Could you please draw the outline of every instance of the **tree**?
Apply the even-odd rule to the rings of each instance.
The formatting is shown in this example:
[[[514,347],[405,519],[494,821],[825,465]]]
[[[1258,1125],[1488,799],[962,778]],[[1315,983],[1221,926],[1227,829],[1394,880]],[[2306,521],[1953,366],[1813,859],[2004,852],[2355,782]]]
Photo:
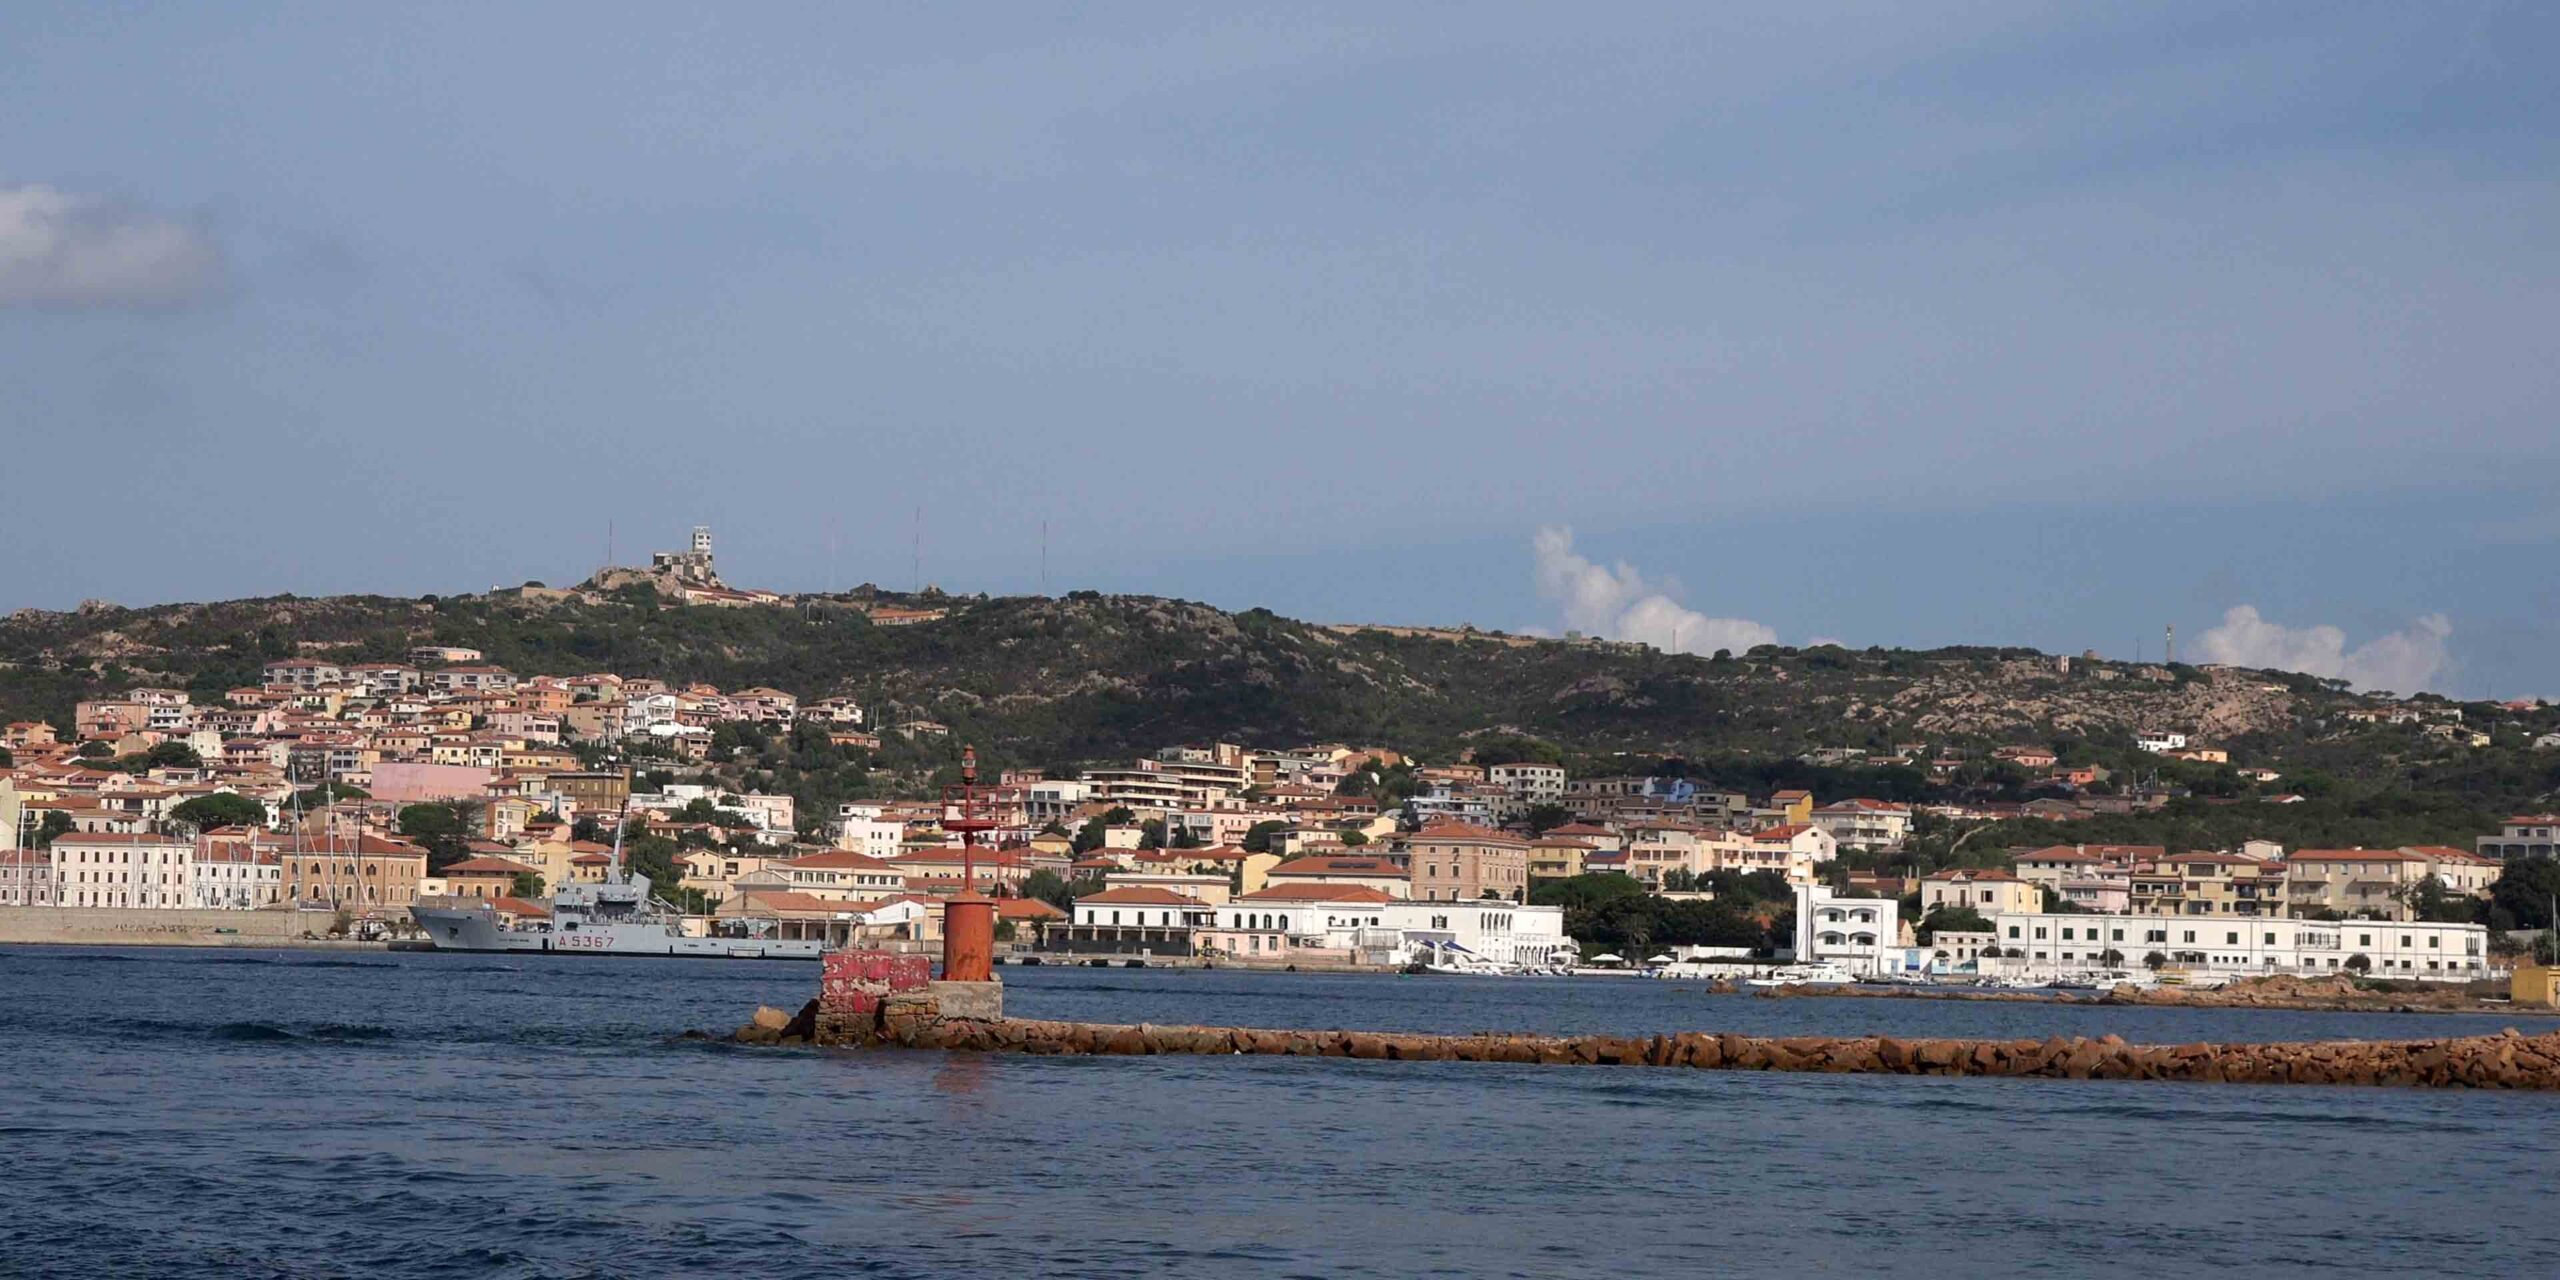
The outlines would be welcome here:
[[[1370,843],[1370,838],[1365,832],[1356,828],[1344,829],[1340,834],[1341,842],[1345,848],[1357,848],[1362,847]]]
[[[2041,887],[2042,901],[2042,912],[2049,914],[2075,914],[2084,913],[2084,908],[2061,895],[2056,889],[2049,885]]]
[[[81,744],[74,753],[77,758],[87,760],[101,760],[113,758],[115,754],[114,745],[104,741],[92,740]]]
[[[329,781],[298,793],[297,798],[305,809],[325,807],[339,800],[350,799],[366,799],[370,796],[366,790],[340,781]]]
[[[1017,934],[1016,922],[1009,920],[1000,920],[995,923],[992,934],[993,940],[1001,942],[1011,942],[1016,940]]]
[[[529,900],[541,898],[544,891],[544,877],[538,872],[516,872],[512,878],[511,893],[516,897]]]
[[[1160,818],[1153,818],[1141,824],[1140,848],[1153,850],[1164,848],[1166,843],[1166,822]]]
[[[1530,806],[1524,815],[1525,821],[1533,835],[1543,835],[1557,827],[1567,825],[1575,819],[1572,811],[1563,805],[1547,803]]]
[[[188,825],[200,832],[228,826],[262,826],[269,820],[264,804],[250,797],[228,792],[217,792],[189,800],[172,808],[167,815],[172,821]]]
[[[674,841],[659,836],[642,836],[635,838],[625,837],[625,861],[633,873],[646,876],[650,880],[653,890],[663,895],[672,895],[682,877],[674,859],[680,850]]]
[[[2499,878],[2491,887],[2491,904],[2504,910],[2518,929],[2547,929],[2553,926],[2552,897],[2560,892],[2560,859],[2537,855],[2511,859],[2505,865]]]
[[[1246,851],[1259,853],[1270,852],[1271,837],[1275,834],[1288,829],[1289,823],[1276,820],[1267,820],[1251,825],[1242,839],[1241,846]]]
[[[2464,895],[2454,894],[2436,875],[2428,874],[2404,891],[2404,900],[2418,920],[2427,922],[2472,923],[2481,914],[2479,901]]]
[[[1973,907],[1964,905],[1939,907],[1929,912],[1915,928],[1915,937],[1921,945],[1929,945],[1938,932],[1989,933],[1994,931],[1994,926]]]
[[[1068,837],[1072,834],[1063,824],[1055,820],[1051,820],[1043,825],[1039,830],[1038,834],[1043,836],[1062,837]]]
[[[2360,952],[2352,955],[2345,961],[2345,968],[2352,972],[2360,974],[2369,972],[2372,967],[2372,962],[2368,956]]]
[[[47,810],[40,822],[33,838],[34,848],[49,849],[58,837],[72,833],[75,825],[68,813],[60,810]]]
[[[146,767],[160,768],[201,769],[204,763],[197,751],[187,743],[175,741],[165,741],[154,745],[144,753],[143,760]]]
[[[1056,872],[1044,868],[1033,872],[1023,880],[1019,891],[1022,897],[1035,898],[1063,910],[1069,910],[1073,902],[1068,882]]]
[[[438,803],[420,803],[404,806],[398,811],[396,822],[399,833],[426,849],[430,874],[436,874],[470,856],[468,830],[460,814],[450,805]]]
[[[2124,953],[2112,947],[2104,951],[2101,956],[2101,962],[2103,966],[2110,969],[2121,968],[2125,961]]]
[[[2168,957],[2160,951],[2154,950],[2146,954],[2143,961],[2147,969],[2156,972],[2165,967],[2168,962]]]

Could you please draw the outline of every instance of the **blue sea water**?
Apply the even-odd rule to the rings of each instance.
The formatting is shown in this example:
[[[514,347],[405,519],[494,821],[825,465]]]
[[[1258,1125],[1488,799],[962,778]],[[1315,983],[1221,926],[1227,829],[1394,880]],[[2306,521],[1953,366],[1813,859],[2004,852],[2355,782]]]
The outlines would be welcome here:
[[[2553,1275],[2544,1155],[2560,1132],[2560,1099],[2439,1091],[1861,1077],[1268,1058],[1054,1058],[744,1048],[674,1039],[685,1028],[726,1031],[761,1002],[797,1008],[816,982],[810,964],[418,955],[0,949],[0,1275],[125,1277],[1054,1276],[1550,1277],[1756,1275],[2084,1276]],[[2135,1040],[2373,1038],[2494,1030],[2503,1020],[1710,996],[1690,986],[1622,980],[1515,981],[1043,968],[1006,970],[1012,1013],[1077,1019],[1423,1030],[1966,1034],[2120,1033]]]

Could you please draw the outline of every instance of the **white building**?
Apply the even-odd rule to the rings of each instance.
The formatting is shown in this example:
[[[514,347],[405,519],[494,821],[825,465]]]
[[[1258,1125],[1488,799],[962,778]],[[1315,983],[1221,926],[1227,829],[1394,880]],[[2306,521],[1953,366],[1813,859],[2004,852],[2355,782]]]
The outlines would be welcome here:
[[[188,907],[242,910],[268,906],[281,900],[282,859],[275,853],[259,851],[252,840],[200,841],[194,850],[190,868]]]
[[[1390,900],[1377,910],[1386,928],[1398,931],[1407,960],[1426,958],[1426,951],[1448,949],[1503,965],[1530,967],[1552,964],[1575,948],[1562,929],[1561,906],[1530,906],[1482,899],[1473,901]]]
[[[1889,898],[1837,898],[1826,884],[1811,883],[1796,885],[1795,958],[1800,963],[1830,963],[1856,974],[1872,974],[1901,968],[1899,902]]]
[[[1526,761],[1488,766],[1488,782],[1508,792],[1509,799],[1498,817],[1507,820],[1539,805],[1562,805],[1565,792],[1566,772],[1563,766]]]
[[[2146,752],[2159,753],[2187,748],[2189,741],[2187,734],[2170,732],[2146,733],[2137,735],[2137,746]]]
[[[1909,806],[1866,798],[1852,798],[1811,810],[1811,824],[1831,834],[1838,846],[1874,850],[1899,849],[1907,838],[1912,824],[1913,812]]]
[[[830,827],[835,847],[859,852],[878,859],[893,858],[900,853],[905,834],[905,824],[900,821],[883,818],[884,809],[876,805],[848,803],[838,805],[838,812]]]
[[[1563,932],[1561,907],[1520,905],[1493,900],[1435,902],[1392,898],[1374,889],[1348,885],[1276,886],[1221,903],[1201,944],[1244,957],[1276,958],[1289,951],[1322,951],[1365,963],[1392,965],[1434,958],[1474,957],[1501,965],[1534,967],[1551,964],[1574,949]]]
[[[71,907],[148,908],[192,907],[194,844],[187,840],[145,833],[84,833],[62,835],[51,846],[56,902]]]
[[[2365,921],[2332,922],[2261,917],[2180,917],[2002,912],[1992,917],[1997,942],[2007,953],[2010,966],[2034,974],[2103,967],[2140,968],[2157,952],[2166,966],[2230,975],[2347,973],[2358,969],[2354,958],[2363,956],[2373,977],[2465,982],[2489,976],[2485,927],[2477,924]]]

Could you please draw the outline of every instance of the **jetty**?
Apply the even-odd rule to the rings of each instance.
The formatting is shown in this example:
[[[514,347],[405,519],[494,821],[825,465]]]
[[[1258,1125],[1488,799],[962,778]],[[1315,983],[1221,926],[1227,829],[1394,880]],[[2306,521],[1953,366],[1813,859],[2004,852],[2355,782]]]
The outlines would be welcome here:
[[[2396,1086],[2560,1091],[2560,1031],[2528,1037],[2512,1027],[2493,1034],[2402,1041],[2134,1044],[2117,1036],[1996,1039],[1795,1036],[1765,1037],[1695,1031],[1640,1036],[1500,1034],[1449,1035],[1371,1031],[1078,1023],[1005,1017],[1000,981],[936,981],[924,955],[845,951],[826,956],[820,994],[796,1013],[767,1007],[729,1037],[741,1043],[1056,1055],[1264,1055],[1418,1062],[1467,1062],[1871,1074],[2264,1084]]]

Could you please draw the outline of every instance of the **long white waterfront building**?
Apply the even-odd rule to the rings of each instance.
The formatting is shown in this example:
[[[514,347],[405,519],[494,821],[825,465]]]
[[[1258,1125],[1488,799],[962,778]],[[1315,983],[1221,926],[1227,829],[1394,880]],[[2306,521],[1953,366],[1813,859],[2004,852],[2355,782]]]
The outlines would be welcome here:
[[[2269,918],[2029,913],[1999,913],[1992,916],[1994,943],[2006,952],[2006,967],[2033,975],[2084,969],[2145,967],[2156,952],[2165,965],[2224,974],[2329,974],[2355,971],[2354,958],[2362,955],[2372,977],[2465,982],[2489,976],[2486,927],[2475,924]]]

